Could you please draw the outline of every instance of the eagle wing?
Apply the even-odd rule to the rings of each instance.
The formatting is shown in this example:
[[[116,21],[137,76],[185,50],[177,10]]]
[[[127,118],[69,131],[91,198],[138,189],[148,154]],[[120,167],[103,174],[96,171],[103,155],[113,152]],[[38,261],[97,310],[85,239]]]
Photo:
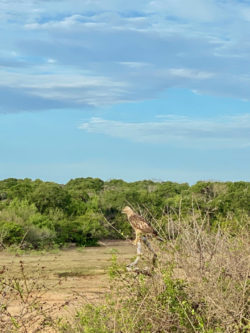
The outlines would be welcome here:
[[[152,227],[148,225],[148,224],[144,218],[143,217],[136,214],[133,214],[133,215],[129,217],[129,221],[131,225],[135,230],[139,230],[143,232],[144,233],[154,233],[154,231]]]

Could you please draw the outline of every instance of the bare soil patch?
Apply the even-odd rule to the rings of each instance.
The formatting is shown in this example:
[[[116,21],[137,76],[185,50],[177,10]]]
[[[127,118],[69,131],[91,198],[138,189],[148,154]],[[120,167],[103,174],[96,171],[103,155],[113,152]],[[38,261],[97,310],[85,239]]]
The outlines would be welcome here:
[[[5,266],[8,270],[8,275],[13,277],[20,276],[20,261],[23,262],[26,276],[31,280],[34,278],[44,285],[47,290],[41,294],[41,301],[54,308],[55,312],[61,311],[60,306],[65,303],[69,305],[68,309],[77,304],[82,300],[95,301],[100,301],[108,290],[108,268],[111,264],[112,256],[115,254],[119,258],[129,262],[135,254],[136,250],[134,246],[128,241],[102,241],[98,247],[76,248],[41,253],[39,252],[35,253],[33,252],[20,255],[12,254],[5,252],[0,253],[0,270]],[[19,311],[19,306],[17,302],[13,302],[9,307],[10,312],[14,315]]]

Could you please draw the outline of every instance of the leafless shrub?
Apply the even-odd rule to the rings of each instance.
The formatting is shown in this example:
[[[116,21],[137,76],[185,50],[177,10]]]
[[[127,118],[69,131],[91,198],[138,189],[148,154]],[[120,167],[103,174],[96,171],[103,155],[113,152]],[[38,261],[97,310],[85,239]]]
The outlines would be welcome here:
[[[212,326],[217,322],[224,332],[234,332],[243,331],[246,327],[248,323],[248,307],[247,298],[249,290],[247,288],[249,280],[249,247],[247,229],[240,230],[237,236],[233,236],[226,230],[222,230],[218,224],[216,230],[211,231],[207,219],[197,212],[188,219],[182,220],[179,226],[180,232],[178,238],[173,241],[173,245],[177,249],[174,253],[174,261],[176,266],[182,270],[188,283],[188,292],[192,297],[194,302],[198,307],[202,305],[208,327]]]
[[[48,305],[43,299],[43,297],[48,290],[46,283],[46,276],[44,272],[44,267],[37,266],[33,273],[32,278],[26,272],[23,261],[19,261],[19,271],[14,275],[13,272],[9,272],[8,268],[2,267],[0,271],[0,331],[5,333],[14,332],[46,332],[47,327],[54,328],[53,332],[56,330],[55,325],[55,321],[51,315],[55,309],[55,305]],[[59,279],[56,284],[60,283]]]
[[[151,219],[164,242],[153,241],[154,250],[158,255],[157,265],[152,267],[152,253],[145,251],[138,270],[127,272],[125,264],[119,264],[115,258],[109,272],[112,278],[109,295],[103,305],[87,304],[79,310],[74,321],[59,328],[63,332],[90,332],[115,333],[150,332],[154,333],[167,332],[196,332],[211,333],[216,332],[225,333],[247,332],[249,328],[248,314],[249,310],[248,305],[249,252],[247,228],[239,228],[237,234],[233,234],[218,224],[215,228],[211,228],[209,218],[196,209],[189,217],[182,218],[181,210],[174,215],[164,215],[161,220]]]

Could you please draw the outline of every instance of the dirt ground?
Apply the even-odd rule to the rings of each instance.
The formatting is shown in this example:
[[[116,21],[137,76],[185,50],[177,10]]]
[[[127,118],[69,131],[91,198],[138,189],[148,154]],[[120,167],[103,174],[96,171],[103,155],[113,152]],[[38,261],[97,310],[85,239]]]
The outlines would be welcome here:
[[[112,256],[115,254],[117,258],[129,263],[136,253],[136,248],[128,241],[102,241],[98,247],[74,248],[43,253],[39,252],[33,252],[21,255],[11,254],[7,252],[0,253],[0,274],[5,266],[9,277],[15,277],[21,275],[20,265],[23,265],[25,274],[28,282],[33,280],[40,284],[42,292],[40,292],[41,300],[48,305],[52,305],[54,309],[59,309],[60,305],[67,303],[71,306],[73,306],[84,300],[92,302],[100,301],[108,290],[108,268],[111,264]],[[19,309],[19,305],[12,302],[9,308],[10,312],[14,315]]]

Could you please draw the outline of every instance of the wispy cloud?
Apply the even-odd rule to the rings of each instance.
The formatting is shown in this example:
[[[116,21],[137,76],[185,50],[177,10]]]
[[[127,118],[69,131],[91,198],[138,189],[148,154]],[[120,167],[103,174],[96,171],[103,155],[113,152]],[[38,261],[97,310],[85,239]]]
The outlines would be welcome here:
[[[212,73],[206,72],[201,71],[193,70],[182,68],[177,68],[173,69],[170,69],[169,71],[170,75],[178,77],[192,79],[203,80],[211,78],[216,74]]]
[[[84,107],[119,103],[123,101],[135,101],[147,98],[154,98],[160,92],[172,87],[179,87],[197,91],[202,94],[208,94],[234,97],[249,100],[250,82],[250,39],[248,31],[250,30],[250,4],[244,1],[200,0],[183,1],[179,0],[141,0],[133,1],[109,0],[105,1],[97,0],[70,1],[62,0],[44,1],[46,0],[6,1],[1,0],[0,5],[0,15],[3,40],[2,45],[5,51],[0,54],[0,89],[12,89],[12,99],[16,92],[28,100],[37,97],[37,106],[42,97],[41,109],[52,100],[61,107],[80,105]],[[5,98],[0,111],[13,111],[14,104]],[[16,104],[16,111],[20,110],[20,104]],[[50,91],[43,91],[49,87]]]
[[[184,2],[181,0],[155,0],[150,2],[149,6],[152,10],[159,11],[166,11],[167,15],[177,17],[182,19],[195,21],[202,22],[210,22],[220,18],[226,14],[223,11],[224,7],[220,1],[212,0],[189,0],[188,2]]]
[[[48,59],[46,62],[54,66],[49,68],[46,64],[42,66],[33,66],[32,70],[25,68],[25,71],[21,70],[3,70],[0,79],[0,95],[4,94],[4,98],[1,99],[0,112],[13,111],[29,111],[33,109],[41,109],[64,108],[73,107],[77,108],[85,106],[98,106],[116,103],[121,98],[126,87],[126,83],[122,82],[116,82],[108,77],[92,75],[86,71],[77,71],[73,68],[59,66],[55,65],[56,61],[53,59]],[[22,103],[18,103],[21,97]]]
[[[250,146],[250,115],[245,115],[228,117],[211,119],[193,119],[186,117],[180,117],[172,115],[166,116],[158,116],[162,121],[144,122],[134,123],[109,120],[94,117],[80,125],[80,129],[90,133],[96,133],[129,140],[135,142],[158,144],[166,144],[176,146],[180,145],[182,146],[207,149],[212,148],[241,148]]]

